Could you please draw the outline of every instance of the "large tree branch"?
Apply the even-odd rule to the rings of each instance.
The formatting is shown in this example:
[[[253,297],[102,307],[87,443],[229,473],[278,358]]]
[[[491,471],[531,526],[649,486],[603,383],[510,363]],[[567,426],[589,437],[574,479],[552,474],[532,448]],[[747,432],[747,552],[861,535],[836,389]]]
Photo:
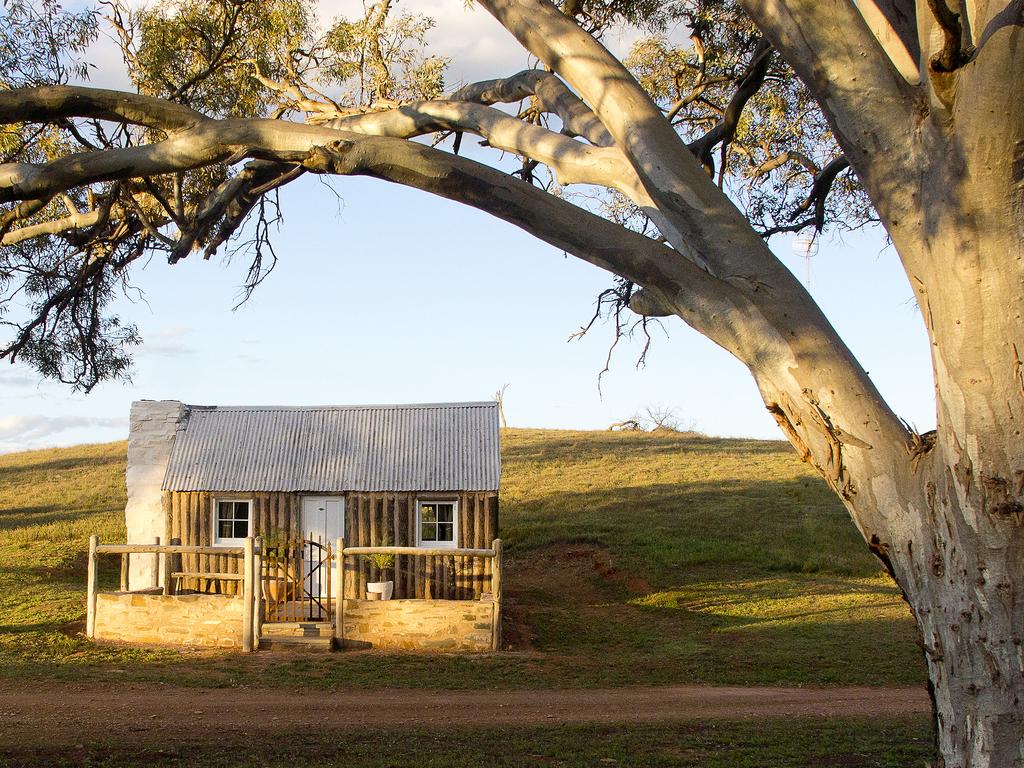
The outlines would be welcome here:
[[[532,125],[493,108],[467,102],[439,101],[414,103],[392,110],[340,118],[327,124],[333,128],[370,135],[406,138],[444,130],[467,131],[484,137],[491,146],[539,161],[553,169],[562,184],[584,183],[616,188],[627,194],[639,185],[633,182],[635,175],[620,151],[613,147],[594,147],[538,126]]]
[[[718,239],[715,252],[732,271],[719,279],[666,246],[582,210],[496,169],[405,139],[271,120],[203,120],[191,128],[178,130],[155,144],[82,153],[37,166],[21,164],[0,165],[0,201],[49,199],[67,189],[106,181],[144,178],[249,158],[271,161],[237,187],[219,189],[201,209],[230,229],[236,227],[262,193],[294,177],[280,163],[319,173],[364,174],[411,186],[477,207],[644,288],[648,302],[668,309],[740,358],[754,374],[767,405],[805,455],[851,504],[855,491],[853,477],[876,475],[872,443],[902,444],[907,434],[816,306],[789,273],[774,261],[754,232],[732,241],[704,224],[693,229],[698,237]],[[502,114],[482,106],[439,102],[431,119],[465,120],[468,106],[483,120],[480,127],[496,133],[513,128],[490,114]],[[363,129],[410,131],[422,116],[397,111],[389,115],[370,115],[353,122]],[[618,149],[590,147],[537,128],[560,142],[576,143],[581,151],[602,156]],[[857,520],[863,530],[881,530],[884,520],[863,518]],[[718,194],[691,155],[682,151],[702,181]],[[764,260],[769,261],[744,270],[753,254]],[[166,243],[170,236],[152,230],[149,235]],[[759,248],[748,246],[752,236]]]
[[[806,304],[811,299],[797,295],[802,291],[727,196],[711,180],[663,114],[620,61],[547,0],[482,0],[482,4],[530,51],[563,77],[596,113],[633,166],[662,220],[655,223],[678,251],[690,254],[713,273],[739,285],[751,280],[772,285],[778,290],[789,284],[795,301]]]
[[[648,194],[618,148],[590,146],[535,125],[531,125],[492,108],[465,102],[433,101],[408,105],[397,109],[340,118],[318,127],[273,120],[209,120],[200,116],[191,128],[174,131],[166,140],[151,145],[77,154],[40,166],[24,164],[0,165],[0,201],[40,196],[90,183],[179,171],[252,156],[246,148],[258,148],[266,159],[279,159],[276,149],[299,151],[337,139],[339,130],[369,135],[409,138],[443,130],[469,131],[484,137],[491,145],[547,164],[563,184],[586,183],[618,189],[644,210],[665,233],[674,231]],[[140,119],[150,100],[133,102],[130,94],[118,101],[110,93],[83,89],[62,100],[60,112],[46,89],[27,89],[19,93],[22,102],[32,107],[37,98],[48,106],[48,117],[95,117],[110,114],[110,103],[133,104],[133,117]],[[674,241],[681,250],[688,248],[684,238],[677,233]],[[691,251],[682,250],[693,260],[697,260]]]
[[[854,477],[868,478],[900,471],[870,452],[876,440],[891,446],[906,443],[907,433],[806,291],[776,258],[738,210],[710,180],[663,115],[617,59],[546,0],[481,0],[482,4],[530,51],[565,79],[599,117],[632,164],[659,210],[706,260],[715,274],[748,302],[749,314],[741,306],[729,316],[745,333],[750,332],[752,347],[740,356],[754,375],[767,405],[793,443],[817,467],[849,505],[864,537],[891,532],[891,523],[872,511],[871,504],[860,510],[855,503]],[[673,305],[676,313],[689,323],[687,301]],[[906,83],[892,70],[902,95]],[[662,233],[675,245],[672,231]]]
[[[312,147],[344,139],[347,134],[333,129],[267,119],[249,120],[208,120],[186,131],[182,131],[154,144],[75,154],[43,164],[13,163],[0,165],[0,202],[34,199],[48,199],[58,192],[80,186],[112,180],[147,177],[205,167],[216,163],[255,158],[292,162],[303,160]]]
[[[208,118],[195,110],[168,100],[126,92],[73,86],[43,86],[30,89],[0,91],[0,125],[24,122],[51,122],[72,117],[84,117],[138,125],[172,131],[192,128]]]
[[[583,260],[618,274],[644,288],[630,305],[644,314],[674,314],[739,358],[752,372],[770,411],[806,459],[814,464],[852,507],[856,506],[857,479],[907,474],[910,468],[891,465],[892,448],[902,451],[910,437],[820,314],[789,307],[777,308],[773,291],[766,285],[752,295],[710,275],[657,242],[616,225],[491,168],[414,143],[371,137],[318,149],[304,166],[315,172],[367,175],[423,190],[484,210]],[[886,536],[897,510],[885,510],[885,517],[862,510],[856,520],[866,538]]]
[[[525,70],[511,77],[480,82],[465,86],[449,96],[449,100],[474,102],[488,105],[496,103],[514,103],[532,95],[536,97],[544,111],[555,114],[562,120],[564,134],[585,138],[596,146],[608,147],[614,145],[614,140],[594,113],[556,76],[541,70]]]
[[[64,217],[21,227],[7,232],[0,240],[0,245],[7,246],[45,235],[63,234],[95,225],[104,215],[100,208],[85,212],[74,212]]]
[[[25,111],[42,119],[84,117],[121,120],[176,129],[165,141],[143,146],[71,155],[39,167],[26,164],[0,164],[0,200],[25,199],[37,192],[45,200],[43,189],[61,190],[86,183],[166,172],[160,169],[186,170],[229,158],[228,147],[238,150],[250,145],[272,151],[277,136],[289,147],[306,142],[325,142],[337,137],[333,130],[406,138],[442,130],[464,130],[480,134],[493,146],[549,164],[563,184],[584,183],[620,188],[627,195],[639,187],[618,149],[590,146],[479,104],[440,101],[424,102],[386,111],[341,118],[319,127],[272,120],[235,120],[213,121],[190,109],[178,110],[161,100],[93,89],[64,87],[56,96],[50,88],[17,91],[17,101]],[[0,94],[0,121],[15,121],[12,92]]]
[[[856,6],[868,27],[892,63],[908,83],[914,84],[920,81],[920,48],[917,26],[915,0],[857,0]]]

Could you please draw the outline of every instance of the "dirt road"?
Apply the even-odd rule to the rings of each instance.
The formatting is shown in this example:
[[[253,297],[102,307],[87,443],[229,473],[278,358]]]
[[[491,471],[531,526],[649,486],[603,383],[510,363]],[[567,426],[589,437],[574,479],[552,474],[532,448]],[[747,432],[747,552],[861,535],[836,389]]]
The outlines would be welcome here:
[[[388,721],[412,729],[438,724],[465,723],[483,727],[492,726],[677,722],[714,718],[759,718],[797,716],[869,716],[881,718],[929,712],[929,702],[924,688],[757,688],[685,686],[586,690],[476,691],[379,690],[375,691],[300,691],[248,688],[198,689],[159,685],[21,683],[0,683],[0,750],[30,747],[33,742],[49,748],[95,741],[173,744],[176,739],[216,739],[230,732],[247,733],[259,738],[312,726],[322,730],[341,731],[376,725],[379,712],[388,712]]]

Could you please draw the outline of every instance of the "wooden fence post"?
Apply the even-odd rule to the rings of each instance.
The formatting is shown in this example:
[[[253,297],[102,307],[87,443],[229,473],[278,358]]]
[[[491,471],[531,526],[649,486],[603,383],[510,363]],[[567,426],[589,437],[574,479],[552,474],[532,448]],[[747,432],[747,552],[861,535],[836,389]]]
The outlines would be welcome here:
[[[165,566],[165,577],[169,579],[172,586],[170,594],[177,594],[178,581],[171,575],[176,572],[184,572],[183,555],[180,553],[169,554],[165,557],[169,558],[170,565]],[[183,541],[179,538],[169,538],[169,544],[173,546],[181,546]]]
[[[173,564],[174,558],[170,552],[164,553],[161,561],[162,565],[161,579],[163,583],[163,595],[168,596],[173,594],[172,585],[172,578]]]
[[[123,553],[121,557],[120,586],[120,592],[129,592],[129,554]]]
[[[87,637],[95,638],[95,630],[97,599],[98,557],[96,550],[99,544],[99,536],[93,533],[89,540],[89,549],[87,573],[87,609],[86,632]]]
[[[254,554],[253,537],[247,536],[244,542],[243,591],[242,650],[250,653],[253,649],[253,560]]]
[[[262,630],[263,613],[262,608],[262,564],[264,543],[262,537],[255,537],[256,548],[253,561],[253,578],[254,582],[253,599],[253,643],[254,649],[258,649]]]
[[[502,629],[502,617],[503,587],[502,583],[503,569],[503,541],[499,538],[493,541],[492,547],[495,553],[493,560],[492,575],[492,589],[494,605],[494,613],[492,637],[492,649],[496,651],[501,649]]]
[[[345,583],[344,558],[345,538],[338,538],[336,544],[336,557],[338,576],[335,585],[335,616],[334,639],[335,646],[339,649],[343,649],[344,639]]]
[[[150,587],[153,588],[158,588],[160,585],[160,581],[161,565],[160,554],[158,551],[154,551],[153,555],[154,559],[154,567],[152,573]],[[159,546],[161,541],[160,537],[154,537],[151,543],[154,545]]]

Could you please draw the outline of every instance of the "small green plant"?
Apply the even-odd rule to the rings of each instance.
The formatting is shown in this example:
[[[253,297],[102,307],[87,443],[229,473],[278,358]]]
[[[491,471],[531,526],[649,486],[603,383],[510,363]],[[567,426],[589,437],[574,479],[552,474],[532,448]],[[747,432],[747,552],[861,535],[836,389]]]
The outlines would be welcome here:
[[[372,565],[382,571],[388,570],[394,567],[395,563],[395,556],[391,553],[375,552],[369,554],[363,555],[363,558]],[[386,547],[391,545],[386,529],[380,543],[374,546]]]
[[[268,531],[262,535],[263,551],[265,561],[274,569],[280,562],[284,560],[286,551],[291,542],[288,535],[288,531],[280,528],[275,528]]]
[[[380,570],[386,570],[392,568],[395,562],[395,557],[393,554],[381,553],[381,552],[364,555],[365,559]]]

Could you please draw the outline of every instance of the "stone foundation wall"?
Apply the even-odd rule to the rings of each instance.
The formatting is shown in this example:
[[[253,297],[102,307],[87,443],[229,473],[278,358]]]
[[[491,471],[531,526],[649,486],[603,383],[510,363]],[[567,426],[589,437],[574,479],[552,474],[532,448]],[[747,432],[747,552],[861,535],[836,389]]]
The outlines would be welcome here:
[[[493,626],[495,615],[494,600],[400,600],[372,601],[351,599],[345,601],[344,638],[346,647],[366,647],[413,650],[454,651],[493,651]]]
[[[232,648],[241,648],[243,616],[243,601],[240,597],[202,594],[175,595],[124,593],[98,593],[97,598],[95,637],[100,640],[154,644]]]

